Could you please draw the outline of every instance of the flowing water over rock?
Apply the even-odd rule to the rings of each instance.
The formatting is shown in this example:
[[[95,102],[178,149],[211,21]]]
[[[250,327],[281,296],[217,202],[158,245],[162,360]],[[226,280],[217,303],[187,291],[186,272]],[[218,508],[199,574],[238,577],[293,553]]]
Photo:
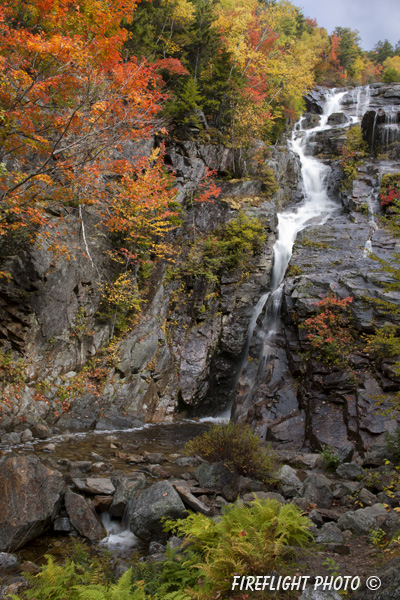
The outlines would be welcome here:
[[[340,162],[341,150],[346,142],[346,130],[360,122],[362,110],[367,116],[380,110],[391,115],[391,126],[395,126],[393,114],[396,92],[384,86],[372,86],[357,90],[330,92],[320,89],[309,95],[307,102],[314,115],[305,115],[298,125],[293,137],[292,148],[298,155],[302,165],[304,201],[299,208],[286,211],[279,216],[279,239],[276,246],[274,273],[270,283],[278,286],[290,258],[290,267],[282,285],[282,310],[277,312],[272,304],[275,294],[271,291],[265,311],[259,317],[249,347],[248,359],[239,382],[237,399],[234,408],[235,417],[251,423],[263,437],[279,443],[280,447],[321,449],[326,444],[336,448],[351,443],[362,453],[375,443],[383,443],[384,433],[396,427],[396,422],[382,413],[377,404],[378,396],[386,407],[390,404],[391,391],[398,388],[389,367],[379,366],[362,348],[362,340],[345,363],[327,364],[310,356],[307,332],[298,325],[316,313],[315,306],[321,298],[331,294],[352,299],[351,312],[352,325],[361,337],[370,334],[376,323],[385,322],[385,317],[368,297],[383,298],[382,288],[385,275],[371,258],[371,251],[380,259],[389,260],[397,243],[385,229],[378,229],[375,214],[380,212],[378,197],[381,176],[385,173],[400,171],[399,160],[388,160],[385,156],[367,158],[357,164],[355,178],[343,186],[343,170]],[[368,121],[363,115],[362,124],[364,135],[368,139]],[[391,302],[400,302],[399,293],[391,293]],[[322,116],[316,125],[315,112]]]
[[[269,291],[262,297],[256,307],[249,330],[248,347],[252,345],[257,347],[256,365],[252,362],[244,367],[239,383],[239,397],[235,404],[233,413],[236,418],[245,418],[254,399],[257,395],[257,386],[266,382],[273,383],[274,360],[282,362],[274,349],[273,342],[278,331],[282,296],[281,285],[291,257],[294,242],[299,232],[312,223],[323,224],[340,204],[330,198],[328,192],[328,178],[331,168],[309,154],[309,148],[316,132],[327,131],[333,127],[327,124],[330,115],[340,112],[341,101],[346,91],[334,91],[327,94],[323,111],[319,122],[315,127],[304,129],[304,116],[295,127],[290,144],[291,150],[298,155],[301,166],[302,190],[304,199],[299,206],[278,214],[277,240],[273,248],[274,262]],[[265,312],[257,328],[257,321],[265,306]]]

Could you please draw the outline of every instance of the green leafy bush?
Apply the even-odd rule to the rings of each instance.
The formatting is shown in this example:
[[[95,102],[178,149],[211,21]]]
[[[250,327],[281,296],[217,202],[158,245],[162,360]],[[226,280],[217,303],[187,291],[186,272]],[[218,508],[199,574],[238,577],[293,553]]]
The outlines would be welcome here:
[[[210,283],[218,283],[223,271],[239,268],[244,269],[250,264],[251,258],[261,251],[266,235],[262,224],[255,218],[249,217],[240,211],[237,217],[225,226],[215,229],[212,233],[205,237],[197,239],[191,247],[186,259],[177,271],[180,277],[192,277],[196,278],[203,277]]]
[[[211,462],[223,461],[243,475],[266,482],[273,481],[272,473],[276,470],[276,457],[270,447],[262,447],[260,440],[248,425],[230,423],[214,425],[206,433],[196,437],[187,443],[185,448],[186,454],[197,455]]]
[[[333,447],[324,445],[322,452],[321,450],[321,455],[324,461],[325,468],[330,471],[335,471],[342,462],[341,460],[335,451]]]

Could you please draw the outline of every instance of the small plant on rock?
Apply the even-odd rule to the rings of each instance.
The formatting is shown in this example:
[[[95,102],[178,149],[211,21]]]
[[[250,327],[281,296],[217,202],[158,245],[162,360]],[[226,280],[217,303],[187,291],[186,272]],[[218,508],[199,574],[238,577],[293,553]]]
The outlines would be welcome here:
[[[388,540],[387,534],[380,528],[378,528],[378,529],[370,531],[368,537],[368,542],[377,548],[381,548],[386,545],[386,544]]]
[[[211,462],[224,462],[237,470],[240,474],[266,482],[273,481],[272,473],[276,470],[276,457],[269,446],[263,447],[258,437],[248,425],[230,423],[226,424],[215,425],[202,435],[194,438],[185,446],[186,454],[197,455]]]
[[[334,295],[330,295],[315,303],[317,311],[316,316],[306,319],[299,327],[307,331],[312,353],[320,360],[328,364],[332,364],[343,365],[345,359],[351,351],[354,346],[354,337],[355,333],[351,323],[350,306],[349,306],[352,301],[352,297],[341,298]]]
[[[325,468],[330,471],[335,471],[342,462],[332,446],[325,445],[322,450],[320,454],[324,461]]]

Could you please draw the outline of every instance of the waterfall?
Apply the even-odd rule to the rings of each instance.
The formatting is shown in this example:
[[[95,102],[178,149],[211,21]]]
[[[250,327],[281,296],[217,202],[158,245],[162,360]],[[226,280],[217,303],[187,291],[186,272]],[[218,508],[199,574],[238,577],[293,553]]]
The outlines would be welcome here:
[[[122,556],[129,553],[131,550],[139,545],[140,541],[130,530],[128,524],[124,518],[120,521],[111,517],[108,513],[102,513],[101,520],[108,535],[99,543],[108,547],[114,554],[118,554]]]
[[[369,85],[365,86],[361,86],[356,88],[353,92],[353,97],[356,104],[356,117],[355,121],[360,122],[363,115],[369,107],[371,96],[371,89]]]
[[[343,98],[347,92],[343,91],[338,92],[334,89],[331,90],[328,90],[322,115],[320,125],[313,129],[309,130],[309,133],[313,134],[312,133],[317,130],[325,129],[327,125],[327,120],[330,115],[337,112],[341,112],[341,102]]]
[[[295,209],[290,209],[278,214],[277,239],[273,248],[274,262],[269,289],[260,299],[256,307],[249,327],[243,367],[238,377],[239,385],[246,392],[240,401],[244,410],[249,406],[256,386],[263,376],[273,352],[272,344],[276,334],[280,314],[283,291],[282,281],[291,258],[294,243],[298,233],[307,227],[311,222],[323,224],[338,206],[329,197],[327,191],[327,177],[331,168],[306,153],[308,144],[315,132],[326,130],[331,128],[327,123],[329,116],[336,112],[340,112],[342,99],[346,92],[332,90],[327,92],[323,113],[317,126],[311,129],[304,130],[302,126],[303,118],[296,124],[289,145],[291,150],[298,155],[301,166],[302,185],[304,200],[300,206]],[[249,378],[246,373],[246,364],[249,350],[254,334],[261,342],[258,357],[258,367],[256,375],[251,373]],[[257,328],[257,321],[265,306],[265,311],[259,328]]]
[[[385,120],[383,126],[382,124],[381,140],[382,150],[388,150],[391,143],[398,140],[399,136],[398,113],[397,107],[388,107],[385,111]]]

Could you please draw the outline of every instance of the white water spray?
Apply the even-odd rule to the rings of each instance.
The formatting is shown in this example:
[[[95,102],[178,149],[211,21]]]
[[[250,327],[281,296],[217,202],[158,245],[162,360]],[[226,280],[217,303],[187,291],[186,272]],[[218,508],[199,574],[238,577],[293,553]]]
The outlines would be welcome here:
[[[102,522],[107,533],[107,535],[100,543],[107,546],[114,554],[119,554],[123,555],[131,550],[139,544],[139,539],[130,531],[129,527],[125,524],[124,519],[120,522],[115,520],[107,513],[102,513],[101,518]]]

